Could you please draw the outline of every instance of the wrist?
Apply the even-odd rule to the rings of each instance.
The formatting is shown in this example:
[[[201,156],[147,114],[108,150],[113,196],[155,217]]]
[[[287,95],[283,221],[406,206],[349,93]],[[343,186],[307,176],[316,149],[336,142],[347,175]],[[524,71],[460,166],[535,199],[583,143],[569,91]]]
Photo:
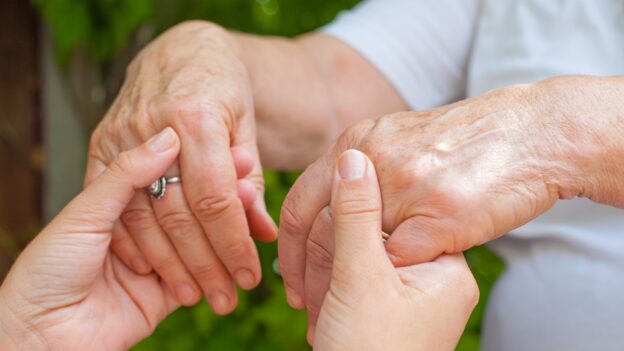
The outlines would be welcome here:
[[[4,295],[2,290],[0,290],[0,350],[44,350],[48,349],[44,340],[41,336],[30,328],[27,323],[21,320],[10,306],[10,303]]]
[[[621,161],[624,157],[624,116],[621,111],[624,111],[624,80],[620,78],[608,78],[584,76],[571,76],[554,78],[535,84],[538,92],[543,95],[538,106],[543,112],[537,114],[542,120],[542,136],[546,142],[555,142],[546,148],[557,165],[545,174],[551,173],[550,177],[557,186],[560,198],[586,197],[598,202],[622,206],[624,191],[616,180],[624,178],[624,167]]]

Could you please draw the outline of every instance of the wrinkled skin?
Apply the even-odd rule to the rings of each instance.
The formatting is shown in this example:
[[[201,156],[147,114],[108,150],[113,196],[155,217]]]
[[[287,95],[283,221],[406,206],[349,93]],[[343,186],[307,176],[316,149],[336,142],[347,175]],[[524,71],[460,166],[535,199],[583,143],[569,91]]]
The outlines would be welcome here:
[[[145,145],[123,153],[52,221],[21,254],[0,288],[0,350],[125,350],[151,334],[157,324],[180,304],[166,285],[156,274],[138,275],[125,266],[109,248],[115,222],[131,199],[136,190],[140,191],[169,167],[178,155],[180,143],[175,133],[169,128],[158,142],[158,149]]]
[[[327,153],[307,169],[292,188],[282,207],[279,244],[280,264],[290,306],[308,309],[310,326],[314,327],[328,285],[333,259],[331,220],[325,207],[329,204],[332,169],[343,150],[351,148],[360,150],[370,157],[377,169],[383,202],[383,230],[391,235],[385,246],[393,263],[399,267],[430,261],[444,253],[454,254],[496,238],[542,214],[559,199],[585,196],[598,201],[622,207],[622,190],[615,179],[624,174],[624,168],[615,161],[624,155],[620,133],[623,124],[617,112],[621,102],[611,104],[622,90],[620,85],[606,89],[600,88],[615,81],[576,77],[558,79],[532,85],[520,85],[497,90],[455,104],[424,112],[406,112],[360,123],[344,133]],[[599,97],[604,105],[591,104]],[[589,119],[585,116],[600,116],[598,121]]]
[[[186,305],[195,304],[203,291],[216,313],[230,313],[236,305],[237,297],[234,281],[247,290],[255,287],[262,278],[257,252],[250,233],[257,239],[267,241],[275,240],[277,229],[266,211],[263,197],[264,187],[256,140],[256,130],[251,89],[245,68],[236,55],[236,48],[227,39],[228,33],[213,24],[189,22],[173,28],[155,40],[139,54],[128,68],[125,83],[110,109],[92,136],[86,180],[87,185],[121,152],[136,146],[167,126],[172,127],[181,137],[181,151],[179,159],[166,173],[168,177],[181,175],[183,183],[169,185],[165,197],[159,200],[151,199],[145,192],[139,192],[124,213],[113,237],[113,249],[125,263],[139,273],[147,273],[153,268],[171,288],[180,302]]]
[[[329,290],[321,310],[317,328],[309,331],[308,338],[316,350],[428,350],[453,350],[478,299],[477,285],[461,254],[441,256],[430,262],[395,269],[387,256],[381,237],[381,199],[374,166],[362,153],[349,149],[339,158],[339,171],[335,171],[333,178],[331,210],[334,227],[335,255]],[[360,177],[353,177],[354,163],[360,163],[364,172]]]

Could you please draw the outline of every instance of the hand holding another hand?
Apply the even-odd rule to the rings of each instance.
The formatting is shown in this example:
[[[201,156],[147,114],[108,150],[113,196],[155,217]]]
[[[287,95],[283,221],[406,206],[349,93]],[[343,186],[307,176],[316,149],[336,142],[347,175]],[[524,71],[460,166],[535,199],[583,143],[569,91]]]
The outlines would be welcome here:
[[[168,287],[156,274],[140,275],[133,272],[109,249],[115,222],[137,191],[141,192],[152,181],[159,177],[174,161],[180,151],[180,142],[174,131],[169,127],[143,145],[118,155],[112,163],[44,229],[19,257],[0,288],[0,350],[90,350],[95,349],[116,350],[127,349],[149,335],[161,320],[178,307],[179,303]]]
[[[348,150],[339,157],[337,170],[333,172],[331,207],[335,236],[335,252],[330,286],[322,306],[316,329],[309,333],[309,339],[317,350],[429,350],[453,350],[478,299],[478,289],[475,281],[461,254],[440,256],[432,262],[398,268],[394,268],[386,253],[381,235],[382,213],[382,203],[374,165],[360,151]]]
[[[617,131],[621,126],[617,112],[582,103],[592,96],[618,101],[617,94],[622,90],[609,79],[564,78],[528,85],[514,86],[497,90],[447,106],[424,112],[405,112],[363,122],[346,131],[326,154],[308,168],[297,181],[289,193],[282,208],[279,244],[280,263],[290,305],[309,310],[309,324],[313,329],[329,283],[333,260],[332,229],[326,207],[330,202],[334,166],[344,150],[355,148],[369,156],[377,169],[383,204],[382,230],[391,235],[385,246],[394,265],[400,267],[431,261],[443,253],[454,254],[496,238],[528,222],[550,208],[559,199],[586,196],[597,201],[622,206],[623,192],[616,181],[624,172],[618,159],[624,154]],[[601,115],[600,123],[580,117],[584,114]]]

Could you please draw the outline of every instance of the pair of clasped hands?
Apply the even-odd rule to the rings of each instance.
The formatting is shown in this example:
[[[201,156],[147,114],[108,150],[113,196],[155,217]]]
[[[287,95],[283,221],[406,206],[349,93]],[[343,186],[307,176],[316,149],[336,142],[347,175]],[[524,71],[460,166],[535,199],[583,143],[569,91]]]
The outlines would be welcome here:
[[[19,257],[0,290],[0,346],[2,350],[25,349],[77,350],[100,349],[110,350],[127,349],[150,334],[158,323],[181,304],[169,285],[155,273],[136,274],[109,248],[118,219],[134,197],[169,168],[179,155],[180,147],[179,137],[172,128],[167,128],[142,145],[119,154],[36,238]],[[478,295],[474,280],[461,255],[442,255],[432,262],[395,269],[388,257],[382,239],[382,202],[375,167],[363,153],[350,149],[341,155],[333,172],[331,183],[331,214],[335,235],[333,268],[328,292],[320,312],[314,338],[314,347],[320,350],[419,350],[452,349],[460,335]]]
[[[494,239],[544,213],[559,200],[583,196],[600,203],[624,208],[622,120],[624,81],[621,77],[560,77],[531,84],[511,86],[431,110],[387,114],[405,107],[385,94],[392,90],[360,56],[345,55],[346,45],[324,35],[303,36],[295,42],[235,34],[204,22],[192,22],[172,28],[145,48],[129,66],[123,88],[91,138],[85,190],[26,248],[0,289],[0,349],[125,349],[150,334],[158,322],[179,305],[195,305],[203,294],[216,314],[229,314],[237,305],[236,285],[252,290],[262,277],[254,240],[271,241],[278,237],[279,263],[289,305],[308,310],[308,340],[319,349],[356,350],[452,350],[478,294],[474,282],[460,252]],[[263,168],[296,169],[309,165],[290,190],[282,206],[279,230],[265,210]],[[162,176],[180,176],[183,182],[169,185],[162,199],[151,198],[143,188]],[[390,234],[384,245],[382,233]]]

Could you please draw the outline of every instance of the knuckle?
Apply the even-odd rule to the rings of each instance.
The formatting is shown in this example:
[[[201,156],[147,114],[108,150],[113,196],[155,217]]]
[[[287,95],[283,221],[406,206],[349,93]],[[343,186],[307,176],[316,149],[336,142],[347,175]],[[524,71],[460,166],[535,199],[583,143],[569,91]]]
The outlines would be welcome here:
[[[201,219],[212,220],[222,215],[232,208],[238,199],[236,196],[220,193],[222,194],[214,194],[201,197],[195,201],[192,207],[197,216]]]
[[[178,268],[181,264],[177,256],[173,253],[166,254],[160,253],[161,254],[153,258],[153,262],[151,262],[156,272],[160,274],[164,272],[171,272]]]
[[[458,280],[458,290],[461,295],[461,299],[471,308],[475,307],[479,300],[480,292],[477,284],[475,279],[472,274],[468,273],[463,274]]]
[[[355,216],[360,217],[369,217],[373,215],[376,215],[381,212],[381,207],[373,200],[369,197],[363,195],[357,196],[351,195],[347,198],[340,198],[332,209],[332,212],[337,216],[347,216],[351,217]]]
[[[200,282],[205,282],[214,283],[219,282],[214,278],[220,275],[219,267],[215,264],[199,264],[190,264],[190,270],[193,276]]]
[[[281,232],[288,236],[295,236],[300,233],[304,225],[304,221],[297,211],[295,211],[296,205],[294,200],[287,198],[283,204],[282,208],[280,212],[280,224]]]
[[[307,259],[310,264],[310,268],[315,269],[331,270],[333,263],[333,256],[328,249],[318,242],[312,239],[308,239],[306,245],[306,255]]]
[[[173,101],[168,102],[164,108],[170,116],[175,116],[175,120],[181,128],[191,131],[200,129],[204,123],[215,121],[224,122],[230,131],[234,130],[236,120],[235,118],[236,114],[231,110],[230,105],[222,102],[208,101],[204,98],[195,94],[180,97]]]
[[[112,235],[111,240],[111,247],[126,247],[132,244],[131,239],[129,236],[125,235]]]
[[[143,108],[137,108],[132,111],[132,117],[124,124],[128,123],[127,124],[126,128],[132,133],[141,139],[146,139],[149,135],[148,130],[152,131],[153,125],[151,122],[150,118],[147,117],[147,114]]]
[[[173,211],[162,214],[158,219],[161,226],[166,233],[172,237],[172,239],[187,242],[195,237],[196,233],[193,229],[195,221],[191,213],[180,211]]]
[[[121,217],[122,221],[129,229],[134,230],[143,231],[151,228],[153,219],[152,215],[151,210],[144,208],[134,208],[132,209],[128,209],[123,213]]]
[[[471,308],[474,308],[479,299],[480,293],[476,280],[468,267],[464,264],[462,265],[455,265],[452,267],[448,267],[446,272],[448,280],[448,284],[447,284],[438,288],[443,289],[457,297],[458,301],[460,301]]]
[[[375,120],[365,120],[350,127],[346,129],[340,137],[337,144],[339,148],[343,149],[347,149],[352,148],[358,145],[373,128],[375,124]]]
[[[232,259],[246,258],[251,257],[250,252],[251,251],[249,245],[247,245],[247,240],[234,240],[224,245],[223,257],[227,258]]]

